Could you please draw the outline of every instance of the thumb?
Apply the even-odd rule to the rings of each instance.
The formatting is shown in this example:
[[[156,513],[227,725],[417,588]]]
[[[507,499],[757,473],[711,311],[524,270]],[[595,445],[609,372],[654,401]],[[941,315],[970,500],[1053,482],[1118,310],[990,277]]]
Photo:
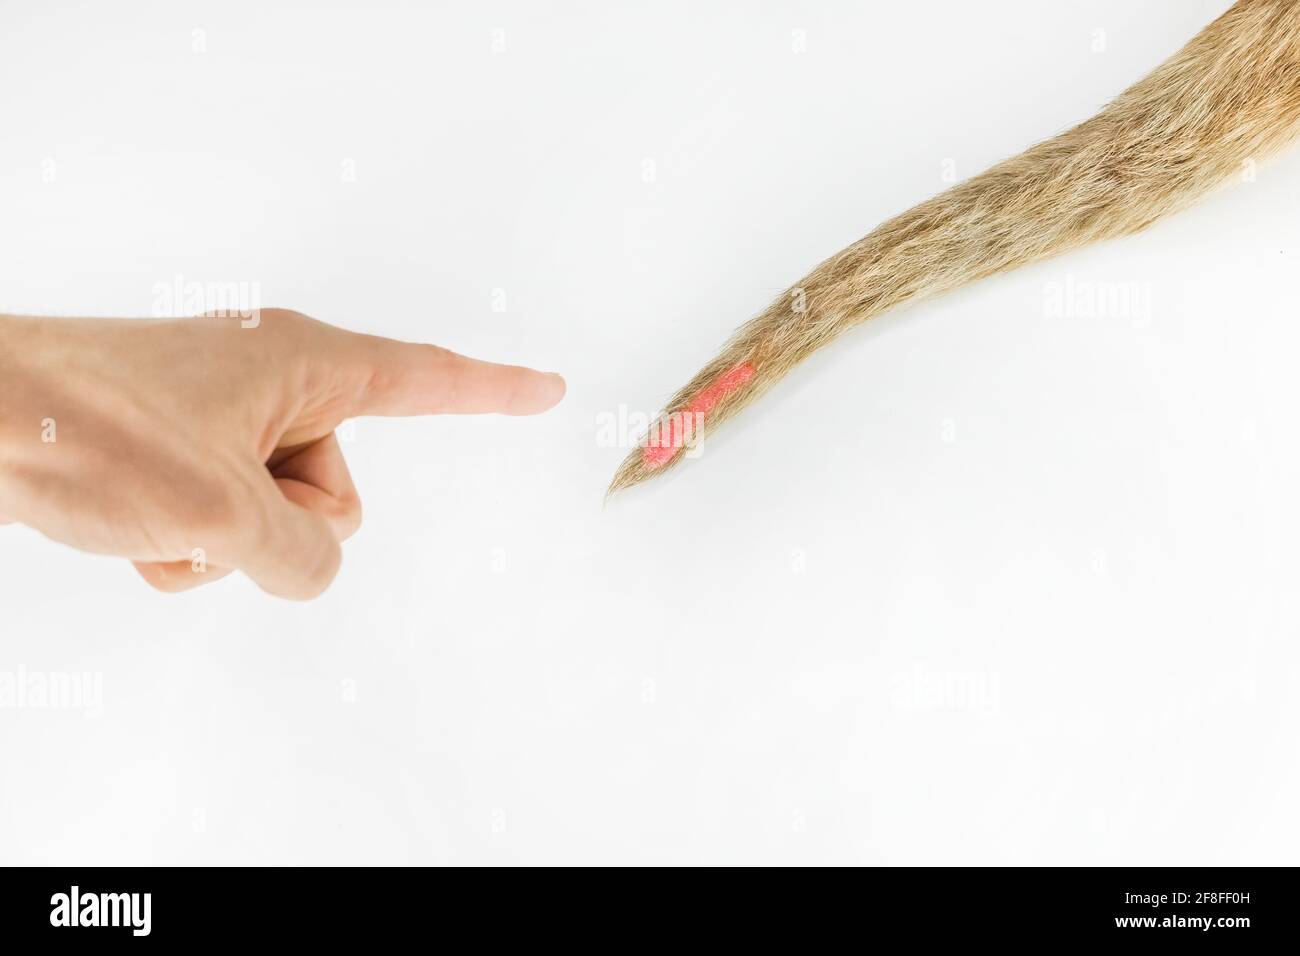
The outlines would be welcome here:
[[[231,541],[214,560],[216,564],[240,569],[265,591],[276,596],[299,600],[311,599],[323,592],[335,578],[341,563],[341,548],[326,518],[286,498],[267,472],[262,471],[255,500],[250,505]]]

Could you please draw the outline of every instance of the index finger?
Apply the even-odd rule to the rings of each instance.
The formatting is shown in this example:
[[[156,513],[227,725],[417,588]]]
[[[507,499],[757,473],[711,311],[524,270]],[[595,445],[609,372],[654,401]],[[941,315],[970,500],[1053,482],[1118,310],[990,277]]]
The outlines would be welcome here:
[[[510,415],[529,415],[543,412],[558,403],[565,393],[565,382],[561,376],[524,367],[476,360],[433,345],[407,343],[370,335],[355,335],[348,344],[363,366],[365,377],[356,401],[356,414],[386,416],[500,413]]]

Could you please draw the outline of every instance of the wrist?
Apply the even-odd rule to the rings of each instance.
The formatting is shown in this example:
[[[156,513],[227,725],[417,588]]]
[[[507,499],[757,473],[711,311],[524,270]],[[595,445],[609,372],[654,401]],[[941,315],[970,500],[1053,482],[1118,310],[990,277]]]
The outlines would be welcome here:
[[[9,450],[24,436],[30,437],[40,426],[40,418],[32,419],[31,399],[38,391],[34,388],[42,350],[41,320],[25,317],[0,314],[0,449]]]

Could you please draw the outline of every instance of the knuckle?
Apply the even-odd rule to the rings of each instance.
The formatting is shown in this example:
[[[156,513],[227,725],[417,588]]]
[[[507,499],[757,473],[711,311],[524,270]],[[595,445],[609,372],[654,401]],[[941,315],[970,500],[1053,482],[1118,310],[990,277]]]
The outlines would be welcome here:
[[[241,496],[234,482],[209,481],[193,489],[177,506],[178,513],[174,523],[184,536],[178,542],[189,556],[206,560],[212,555],[247,550],[258,545],[257,536],[265,533],[265,516],[247,496]]]
[[[226,541],[250,524],[245,518],[244,511],[228,488],[219,485],[204,490],[201,494],[195,496],[189,505],[190,512],[186,524],[198,538],[210,541]]]
[[[277,307],[260,309],[263,320],[280,325],[303,321],[307,318],[304,314],[294,310]]]
[[[319,596],[328,588],[337,575],[341,562],[341,553],[336,543],[333,547],[325,548],[316,553],[302,569],[301,585],[293,596],[303,600],[309,600]]]
[[[342,496],[339,500],[336,521],[343,539],[349,538],[357,532],[363,523],[363,509],[359,498],[354,492]]]

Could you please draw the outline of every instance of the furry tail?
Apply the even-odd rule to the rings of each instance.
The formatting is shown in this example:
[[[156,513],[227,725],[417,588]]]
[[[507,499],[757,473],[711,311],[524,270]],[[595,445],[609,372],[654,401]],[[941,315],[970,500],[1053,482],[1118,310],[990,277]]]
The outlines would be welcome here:
[[[943,293],[970,282],[1094,242],[1137,232],[1165,215],[1180,210],[1241,171],[1245,163],[1264,159],[1300,135],[1300,0],[1240,0],[1177,53],[1088,121],[1020,154],[890,220],[822,264],[736,333],[725,349],[674,396],[646,441],[623,462],[610,485],[610,493],[639,483],[680,462],[683,448],[709,433],[760,396],[802,360],[849,329],[897,305]]]

